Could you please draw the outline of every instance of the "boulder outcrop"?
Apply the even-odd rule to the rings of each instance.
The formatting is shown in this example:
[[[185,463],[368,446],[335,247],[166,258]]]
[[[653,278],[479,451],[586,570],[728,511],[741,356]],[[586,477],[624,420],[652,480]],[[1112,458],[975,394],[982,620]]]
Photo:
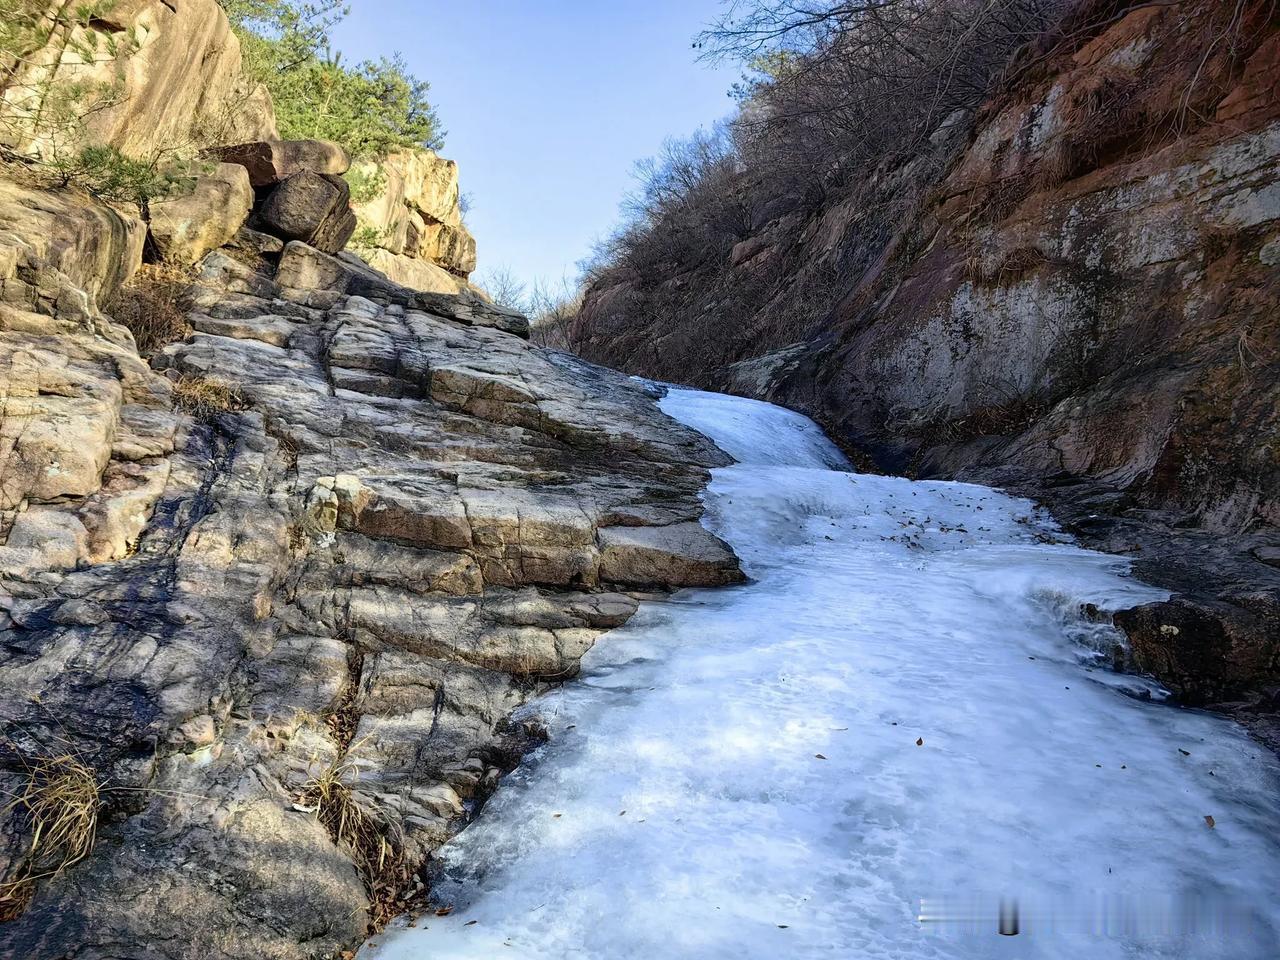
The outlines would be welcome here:
[[[510,721],[513,710],[573,673],[596,637],[635,611],[634,591],[741,580],[733,553],[698,523],[707,470],[726,458],[704,438],[660,413],[653,386],[528,343],[526,321],[480,300],[403,289],[358,262],[289,242],[276,269],[216,250],[204,259],[192,294],[191,335],[143,363],[128,332],[98,311],[97,299],[120,283],[140,254],[142,226],[81,195],[20,194],[4,185],[5,303],[0,310],[0,639],[8,653],[0,667],[0,791],[17,796],[45,761],[82,764],[97,818],[97,844],[85,859],[62,867],[59,849],[32,848],[33,821],[22,803],[0,809],[0,937],[5,953],[26,958],[307,958],[336,955],[423,890],[415,875],[431,851],[467,822],[540,731],[536,721]],[[240,251],[268,245],[241,230]]]
[[[392,252],[382,248],[374,248],[361,250],[361,255],[367,264],[397,284],[426,292],[452,294],[467,289],[465,281],[457,275],[431,261]]]
[[[189,191],[172,198],[152,201],[149,206],[148,230],[157,256],[161,260],[193,266],[209,252],[230,242],[245,223],[254,202],[254,193],[246,169],[238,164],[220,163],[196,178]]]
[[[268,139],[215,148],[211,153],[223,162],[238,164],[246,169],[252,186],[256,188],[272,187],[299,173],[306,172],[319,175],[340,176],[350,168],[350,157],[340,145],[328,141]]]
[[[275,257],[288,241],[301,241],[329,255],[342,251],[356,229],[357,221],[351,206],[349,183],[341,176],[351,165],[347,152],[337,143],[317,140],[266,140],[207,150],[206,156],[219,159],[214,172],[196,179],[194,192],[157,204],[159,221],[153,217],[152,232],[155,245],[163,258],[193,263],[210,250],[230,242],[250,218],[245,239],[252,255],[264,260]]]
[[[465,279],[476,267],[476,242],[463,222],[457,163],[439,157],[432,150],[416,149],[396,152],[376,163],[356,164],[355,173],[366,183],[372,185],[374,195],[354,205],[358,218],[373,236],[366,255],[369,263],[404,285],[435,292],[457,292],[466,288]]]
[[[286,241],[302,241],[323,252],[333,254],[341,251],[356,229],[356,218],[350,207],[350,191],[346,181],[339,177],[302,170],[287,177],[271,191],[255,216],[255,227]]]
[[[105,302],[132,276],[141,263],[147,228],[140,218],[93,200],[77,190],[49,191],[0,178],[0,304],[6,330],[22,327],[24,313],[37,312],[47,316],[93,321],[98,305]],[[39,327],[45,322],[29,321]]]

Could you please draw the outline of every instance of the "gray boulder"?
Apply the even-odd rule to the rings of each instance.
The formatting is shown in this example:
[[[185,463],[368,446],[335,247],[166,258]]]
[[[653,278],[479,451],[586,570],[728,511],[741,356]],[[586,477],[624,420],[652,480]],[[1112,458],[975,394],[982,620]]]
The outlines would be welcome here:
[[[350,206],[350,192],[348,184],[340,177],[323,175],[304,170],[292,175],[270,193],[255,218],[255,227],[282,239],[302,241],[326,253],[338,253],[356,230],[356,217]]]

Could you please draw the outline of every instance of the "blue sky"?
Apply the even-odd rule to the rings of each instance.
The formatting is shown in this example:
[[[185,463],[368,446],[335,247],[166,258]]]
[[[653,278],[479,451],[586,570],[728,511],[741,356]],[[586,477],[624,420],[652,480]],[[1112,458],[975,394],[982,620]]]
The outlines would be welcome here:
[[[400,50],[416,75],[431,82],[432,97],[447,131],[444,155],[459,162],[462,190],[473,198],[468,222],[479,243],[479,275],[504,264],[522,280],[575,278],[576,264],[618,221],[618,203],[630,187],[633,162],[656,152],[666,136],[685,136],[724,117],[733,106],[726,93],[739,74],[732,65],[713,68],[697,61],[691,38],[719,12],[719,0],[459,0],[353,0],[351,16],[336,29],[336,45],[349,60],[367,59]]]

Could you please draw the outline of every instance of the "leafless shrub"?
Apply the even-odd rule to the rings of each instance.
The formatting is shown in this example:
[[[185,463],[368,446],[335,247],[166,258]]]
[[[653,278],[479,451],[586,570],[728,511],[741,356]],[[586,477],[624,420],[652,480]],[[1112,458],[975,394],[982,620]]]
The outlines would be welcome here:
[[[571,350],[570,337],[571,326],[581,306],[583,293],[582,288],[562,279],[558,287],[543,283],[535,283],[525,303],[525,309],[530,317],[532,340],[542,346],[563,350]]]
[[[638,186],[622,202],[623,227],[599,246],[585,273],[589,279],[604,270],[623,269],[643,273],[687,269],[724,254],[729,246],[750,234],[751,217],[737,179],[739,160],[731,127],[720,126],[683,140],[667,139],[658,155],[638,162],[633,172]]]
[[[726,15],[703,36],[709,56],[745,58],[758,72],[739,92],[746,106],[737,126],[749,165],[775,181],[775,190],[803,193],[816,200],[833,190],[841,190],[889,158],[934,157],[939,152],[935,134],[974,112],[1020,47],[1044,33],[1065,10],[1065,0],[732,0]]]
[[[684,141],[666,143],[658,156],[637,166],[638,188],[624,206],[625,225],[599,249],[584,278],[596,290],[627,286],[626,320],[615,323],[611,342],[624,342],[626,355],[603,358],[658,375],[699,382],[726,363],[767,352],[812,334],[903,221],[964,142],[970,119],[1019,48],[1050,26],[1068,0],[731,0],[724,16],[699,39],[708,57],[742,60],[752,73],[737,91],[740,107],[734,120]],[[800,223],[834,199],[856,201],[834,224],[838,249],[814,263],[814,252],[792,226],[770,241],[771,257],[746,269],[727,270],[735,245],[792,216]],[[584,349],[594,324],[608,323],[588,297],[588,312],[569,328],[574,349]],[[695,336],[673,330],[683,324],[697,327]]]
[[[525,312],[526,287],[509,266],[503,265],[486,271],[476,277],[476,283],[489,297],[495,305]]]

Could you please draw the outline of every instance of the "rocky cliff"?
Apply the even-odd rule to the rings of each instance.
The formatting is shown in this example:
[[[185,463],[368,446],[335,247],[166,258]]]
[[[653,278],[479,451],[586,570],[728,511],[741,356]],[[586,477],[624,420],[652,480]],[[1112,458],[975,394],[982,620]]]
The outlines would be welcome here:
[[[528,342],[528,321],[467,291],[455,296],[405,287],[342,249],[356,227],[344,150],[322,141],[239,140],[249,122],[203,142],[204,160],[189,192],[150,203],[146,217],[71,187],[54,189],[20,162],[0,169],[0,690],[0,957],[42,958],[305,958],[337,956],[425,892],[429,853],[469,821],[542,730],[535,717],[511,714],[575,671],[598,634],[630,618],[640,598],[681,586],[742,580],[734,554],[700,525],[700,489],[725,456],[701,436],[661,414],[653,387]],[[144,40],[122,65],[131,93],[90,137],[141,150],[191,134],[202,102],[238,82],[234,42],[212,1],[113,5],[110,10]],[[456,167],[425,152],[390,160],[373,217],[387,226],[388,254],[448,273],[454,295],[474,263],[474,244],[459,218]]]
[[[275,138],[275,115],[268,91],[242,74],[240,45],[217,0],[116,0],[84,6],[84,15],[66,16],[65,5],[21,0],[10,14],[15,18],[31,17],[35,24],[30,33],[37,46],[12,64],[0,63],[0,92],[7,124],[0,124],[0,143],[24,154],[44,155],[82,143],[107,144],[131,156],[150,158],[164,152],[190,150],[212,144]],[[54,110],[50,89],[76,89],[83,125],[25,124],[16,121]]]
[[[23,0],[15,14],[21,25],[5,50],[24,39],[32,48],[8,62],[0,51],[0,151],[28,159],[66,161],[84,146],[109,146],[129,158],[173,170],[195,185],[148,209],[155,258],[188,265],[231,238],[250,208],[257,207],[254,227],[266,222],[267,232],[315,243],[331,252],[341,252],[353,235],[360,255],[391,280],[422,291],[448,293],[473,290],[466,280],[476,267],[476,243],[463,222],[457,164],[423,148],[402,148],[385,157],[360,159],[353,171],[347,153],[315,141],[294,141],[293,151],[306,153],[306,173],[331,178],[327,186],[304,176],[268,206],[266,194],[303,168],[297,156],[272,155],[281,149],[271,94],[243,70],[240,42],[218,0],[112,0],[78,8]],[[296,212],[299,203],[308,210],[300,224]],[[327,211],[335,215],[322,227]],[[330,151],[324,163],[317,154]]]
[[[783,198],[761,209],[720,258],[674,263],[650,277],[606,270],[589,291],[570,338],[582,355],[638,373],[717,387],[790,404],[826,424],[869,468],[998,483],[1039,497],[1090,544],[1136,557],[1138,574],[1175,592],[1175,599],[1124,615],[1139,669],[1154,673],[1191,703],[1244,702],[1272,710],[1280,672],[1280,363],[1280,66],[1280,25],[1272,4],[1187,3],[1088,2],[1057,37],[1025,49],[975,117],[955,116],[934,133],[935,154],[904,167],[890,158],[854,191],[809,209]]]

